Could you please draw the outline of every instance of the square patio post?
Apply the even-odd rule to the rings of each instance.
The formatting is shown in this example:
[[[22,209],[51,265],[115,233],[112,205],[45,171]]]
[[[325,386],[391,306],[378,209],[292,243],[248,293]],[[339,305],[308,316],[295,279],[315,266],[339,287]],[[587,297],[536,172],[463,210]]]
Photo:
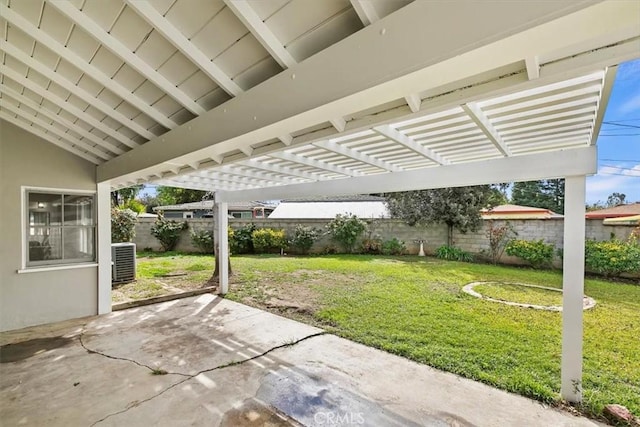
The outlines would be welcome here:
[[[219,258],[218,262],[219,270],[219,295],[225,295],[228,291],[229,271],[228,264],[229,250],[227,228],[228,230],[228,203],[216,201],[217,207],[216,229],[215,231],[218,236],[218,251],[217,255]]]
[[[112,269],[111,262],[111,189],[109,183],[97,183],[97,251],[98,273],[98,314],[103,314],[111,312]]]
[[[585,202],[586,176],[573,176],[565,179],[564,249],[563,256],[563,301],[562,326],[561,395],[565,400],[576,403],[582,401],[582,370],[583,348],[583,315],[585,232]]]

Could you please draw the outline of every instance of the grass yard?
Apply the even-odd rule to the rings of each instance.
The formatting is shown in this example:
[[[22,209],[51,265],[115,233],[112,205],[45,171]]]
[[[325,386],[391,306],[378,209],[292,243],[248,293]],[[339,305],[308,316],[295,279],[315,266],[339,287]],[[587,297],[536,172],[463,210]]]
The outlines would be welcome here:
[[[561,340],[561,314],[504,305],[475,298],[460,291],[464,285],[474,281],[523,283],[560,288],[563,279],[559,272],[444,261],[431,258],[333,255],[318,257],[237,256],[232,258],[233,276],[228,298],[320,326],[337,335],[451,372],[546,402],[559,400]],[[586,294],[596,299],[597,307],[584,313],[585,336],[584,351],[584,404],[580,409],[586,414],[599,417],[605,404],[620,403],[637,415],[640,411],[640,286],[601,280],[587,279]],[[184,273],[177,285],[202,287],[211,274],[212,256],[171,254],[167,257],[139,258],[140,282],[149,285],[172,272]],[[519,301],[531,289],[518,293],[516,289],[494,287],[486,293],[506,292],[509,299]],[[559,296],[532,292],[533,303]]]
[[[531,304],[543,306],[562,306],[562,293],[556,291],[531,287],[521,286],[517,284],[488,282],[474,287],[475,291],[486,297],[492,298],[497,300],[514,302],[524,304]]]
[[[112,303],[119,303],[178,293],[201,288],[207,286],[213,270],[213,256],[185,255],[173,252],[166,253],[139,253],[137,259],[137,280],[131,283],[114,286],[112,290]]]

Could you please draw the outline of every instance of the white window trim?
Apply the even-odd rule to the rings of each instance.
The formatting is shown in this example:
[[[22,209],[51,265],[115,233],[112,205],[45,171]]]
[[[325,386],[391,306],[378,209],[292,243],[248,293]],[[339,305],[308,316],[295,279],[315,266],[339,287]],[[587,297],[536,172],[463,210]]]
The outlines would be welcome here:
[[[60,265],[56,266],[34,267],[30,267],[23,269],[16,270],[18,274],[32,273],[53,271],[58,270],[63,270],[80,269],[85,268],[98,267],[98,263],[91,262],[89,263],[81,263]]]
[[[92,195],[96,201],[96,190],[85,190],[62,188],[57,188],[30,186],[21,186],[21,249],[22,253],[21,262],[21,268],[16,272],[21,273],[58,270],[77,268],[90,267],[97,265],[95,259],[88,262],[82,262],[70,264],[62,264],[46,266],[27,266],[28,254],[28,243],[26,237],[26,230],[27,224],[26,222],[28,210],[27,201],[27,193],[40,191],[44,192],[66,194],[77,194]],[[97,220],[94,218],[95,225],[93,227],[97,229]],[[97,243],[95,250],[97,254]]]

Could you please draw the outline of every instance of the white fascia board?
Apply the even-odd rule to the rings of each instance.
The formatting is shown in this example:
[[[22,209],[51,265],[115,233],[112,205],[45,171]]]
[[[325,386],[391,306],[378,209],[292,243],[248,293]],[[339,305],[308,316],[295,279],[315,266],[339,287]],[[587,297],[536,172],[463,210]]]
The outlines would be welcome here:
[[[273,138],[359,111],[414,93],[432,89],[510,64],[522,61],[533,52],[552,52],[578,45],[589,50],[574,51],[578,54],[640,36],[636,17],[640,11],[640,2],[594,2],[470,3],[463,9],[453,2],[414,2],[368,27],[296,65],[295,80],[287,70],[203,115],[99,167],[98,180],[126,179],[127,175],[149,174],[157,164],[173,159],[178,160],[211,157],[260,141]],[[614,64],[631,53],[626,49],[613,56],[597,57],[599,67]],[[459,22],[467,31],[452,31],[447,16]],[[417,42],[433,39],[437,35],[441,42],[424,44],[423,49],[414,49]],[[581,71],[593,70],[594,65],[588,57]],[[555,69],[555,76],[571,75],[572,70]],[[543,66],[537,83],[542,85],[546,74]]]
[[[330,196],[402,191],[468,186],[473,185],[491,184],[499,182],[524,181],[580,175],[591,175],[597,172],[597,154],[595,146],[585,147],[525,156],[518,156],[450,165],[446,165],[418,170],[383,174],[370,176],[339,179],[320,182],[224,193],[220,195],[219,201],[236,202],[260,199],[267,200],[299,197]]]

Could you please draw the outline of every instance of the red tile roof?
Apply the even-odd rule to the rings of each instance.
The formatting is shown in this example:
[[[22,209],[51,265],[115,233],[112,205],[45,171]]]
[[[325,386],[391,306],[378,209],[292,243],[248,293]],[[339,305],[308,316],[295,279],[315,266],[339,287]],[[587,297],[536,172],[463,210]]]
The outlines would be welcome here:
[[[588,212],[586,214],[586,218],[591,219],[613,218],[631,216],[640,214],[640,202],[636,202],[636,203],[621,205],[615,207],[609,208]]]

